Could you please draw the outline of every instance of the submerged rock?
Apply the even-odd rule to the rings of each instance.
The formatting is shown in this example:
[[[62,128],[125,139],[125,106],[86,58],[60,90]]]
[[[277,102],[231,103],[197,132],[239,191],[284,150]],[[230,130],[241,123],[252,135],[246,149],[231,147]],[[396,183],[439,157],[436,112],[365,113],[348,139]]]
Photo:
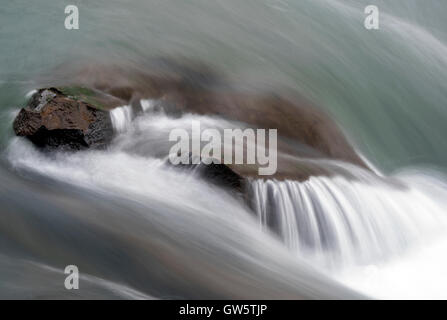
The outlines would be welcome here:
[[[14,127],[17,135],[26,136],[37,145],[60,147],[67,144],[72,149],[102,145],[110,141],[112,134],[110,119],[101,113],[107,120],[88,120],[88,127],[63,123],[55,127],[45,125],[51,119],[50,108],[47,114],[39,108],[48,109],[47,104],[61,104],[60,95],[70,100],[69,106],[74,101],[82,102],[97,110],[110,110],[117,106],[125,106],[132,119],[147,110],[141,103],[141,99],[147,99],[170,117],[180,117],[184,114],[196,114],[217,117],[241,123],[241,129],[246,128],[277,129],[278,137],[277,149],[278,153],[276,173],[270,176],[259,176],[259,165],[235,164],[224,166],[235,174],[246,179],[270,179],[304,181],[313,176],[324,176],[341,175],[351,178],[349,172],[336,164],[340,161],[360,167],[364,169],[369,169],[345,136],[332,117],[312,104],[295,92],[283,89],[265,91],[261,88],[253,90],[245,90],[234,86],[218,73],[202,65],[175,63],[164,60],[158,60],[153,63],[122,67],[96,64],[60,70],[57,79],[68,79],[63,89],[49,89],[45,94],[42,89],[36,94],[28,107],[21,111],[15,122]],[[103,123],[108,129],[104,131]]]
[[[97,95],[94,91],[82,88],[45,88],[37,91],[32,97],[26,107],[21,109],[14,121],[13,126],[16,135],[26,137],[36,145],[40,147],[65,149],[70,150],[77,150],[89,148],[99,148],[103,147],[110,142],[113,136],[113,130],[109,112],[104,109],[105,98],[101,95]],[[113,98],[111,103],[117,103],[116,99]]]
[[[114,66],[95,64],[76,70],[70,70],[71,80],[75,83],[86,85],[124,100],[129,104],[138,97],[148,99],[156,100],[166,113],[172,116],[180,116],[187,113],[216,116],[245,123],[254,128],[278,129],[278,151],[302,158],[339,160],[368,169],[368,167],[360,157],[332,117],[320,108],[318,108],[297,93],[287,89],[279,88],[273,91],[257,90],[246,90],[235,87],[217,72],[207,66],[188,62],[182,63],[161,59],[154,62],[140,65],[136,68],[122,68]],[[281,176],[288,177],[291,170],[285,170]],[[304,177],[308,176],[307,172],[298,175]]]

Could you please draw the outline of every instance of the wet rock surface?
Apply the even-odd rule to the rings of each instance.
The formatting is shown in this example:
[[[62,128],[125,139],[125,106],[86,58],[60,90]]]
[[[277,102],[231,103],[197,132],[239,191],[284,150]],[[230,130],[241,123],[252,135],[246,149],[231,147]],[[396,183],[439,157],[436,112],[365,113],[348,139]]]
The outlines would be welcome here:
[[[50,88],[37,90],[26,107],[21,109],[14,121],[13,126],[14,131],[17,136],[24,136],[34,143],[38,147],[55,149],[78,150],[89,148],[101,148],[106,146],[110,142],[113,137],[113,130],[109,112],[100,109],[100,104],[92,102],[95,101],[91,96],[89,103],[77,97],[63,93],[64,89]],[[84,90],[83,95],[90,91]]]

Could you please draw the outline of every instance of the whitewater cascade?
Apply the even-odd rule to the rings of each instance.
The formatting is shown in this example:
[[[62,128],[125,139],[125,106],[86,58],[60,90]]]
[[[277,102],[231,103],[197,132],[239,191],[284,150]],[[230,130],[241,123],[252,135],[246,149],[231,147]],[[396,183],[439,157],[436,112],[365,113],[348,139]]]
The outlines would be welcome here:
[[[321,165],[331,169],[338,168],[340,172],[348,172],[349,176],[335,174],[331,177],[323,176],[314,176],[305,182],[250,179],[248,186],[251,199],[250,204],[262,229],[274,233],[279,236],[286,246],[300,257],[315,260],[324,267],[339,267],[343,265],[366,265],[373,262],[384,261],[404,252],[413,245],[418,245],[422,239],[439,236],[447,227],[447,217],[445,213],[447,190],[444,182],[432,174],[417,172],[403,173],[389,177],[382,177],[350,164],[337,161],[317,160]],[[218,128],[221,132],[224,128],[235,127],[241,124],[211,117],[187,114],[177,119],[145,107],[146,112],[133,120],[128,115],[129,105],[113,110],[115,130],[120,133],[115,142],[113,149],[151,157],[165,153],[169,150],[170,142],[162,140],[174,128],[182,128],[189,129],[192,121],[199,121],[207,128]]]
[[[194,252],[198,257],[219,265],[221,255],[236,254],[231,264],[250,263],[247,255],[257,257],[251,271],[259,267],[260,277],[269,277],[264,268],[266,259],[274,250],[279,252],[271,257],[282,262],[274,268],[289,273],[290,278],[302,279],[303,274],[312,277],[300,263],[305,261],[320,270],[366,293],[380,297],[384,294],[380,288],[376,290],[362,280],[358,280],[350,274],[346,277],[339,275],[353,268],[387,265],[415,248],[427,245],[441,237],[447,228],[446,206],[447,188],[441,177],[419,171],[402,172],[390,177],[381,177],[358,167],[337,161],[321,160],[321,165],[342,169],[350,175],[314,176],[305,181],[250,180],[248,185],[252,212],[245,205],[222,190],[209,185],[192,171],[179,171],[166,164],[166,156],[171,144],[166,137],[173,128],[191,128],[191,121],[200,121],[203,127],[223,129],[240,126],[240,124],[214,117],[186,114],[181,117],[170,117],[151,108],[133,119],[129,105],[112,110],[113,123],[117,134],[111,146],[105,151],[91,151],[74,154],[58,153],[52,157],[38,152],[30,143],[18,138],[12,139],[7,156],[17,169],[31,171],[102,194],[117,195],[136,201],[149,210],[143,214],[151,223],[151,229],[156,226],[166,229],[167,234],[162,236],[187,246],[186,252]],[[132,216],[117,215],[117,219],[125,226],[137,223]],[[211,256],[201,250],[200,242],[212,245],[215,251]],[[388,279],[384,280],[379,267],[374,282],[394,283]],[[318,295],[335,294],[339,289],[322,290],[327,284],[321,286]],[[278,235],[289,255],[286,259],[283,250],[275,243]],[[206,290],[217,292],[222,284],[210,283]],[[151,232],[144,231],[144,236],[140,241],[151,243]],[[391,297],[401,296],[406,286],[400,285],[401,291],[393,292]],[[136,286],[135,289],[152,295],[148,288]],[[300,291],[301,296],[314,296],[312,292]],[[248,243],[259,242],[254,252]],[[195,265],[190,265],[190,272],[195,275]],[[171,212],[164,207],[174,206],[175,210]],[[262,296],[271,297],[265,290]],[[177,255],[178,262],[185,259]],[[410,274],[416,279],[421,275]],[[240,246],[247,243],[242,252]],[[429,296],[438,294],[429,292]],[[360,275],[361,271],[352,274]]]
[[[73,297],[74,292],[61,292],[64,265],[77,264],[89,281],[78,293],[80,297],[229,298],[332,298],[357,297],[357,292],[376,298],[446,298],[447,278],[447,183],[446,174],[447,152],[446,126],[447,78],[447,2],[439,0],[423,6],[419,0],[376,1],[380,9],[380,29],[373,33],[364,28],[364,9],[371,0],[315,0],[285,1],[259,0],[193,1],[101,0],[86,4],[81,31],[70,33],[73,41],[67,41],[67,34],[53,10],[63,13],[63,5],[55,6],[55,0],[27,1],[4,1],[1,14],[3,26],[0,87],[2,156],[6,161],[0,163],[0,198],[3,210],[0,216],[0,297]],[[191,120],[200,120],[203,128],[230,128],[242,126],[220,118],[188,115],[173,119],[157,112],[137,117],[130,105],[111,111],[116,137],[108,149],[69,154],[62,152],[40,153],[26,140],[11,136],[12,110],[25,103],[24,93],[47,81],[57,84],[74,76],[70,66],[78,64],[78,56],[93,64],[103,63],[131,70],[146,70],[146,59],[192,57],[224,72],[230,83],[243,92],[261,89],[275,93],[277,88],[291,88],[330,113],[352,141],[385,174],[382,178],[343,163],[325,163],[350,175],[313,176],[307,181],[254,180],[250,181],[251,207],[188,171],[181,172],[165,164],[168,133],[174,128],[191,128]],[[101,79],[117,88],[129,86],[111,76]],[[156,111],[154,101],[143,100],[140,107],[146,112]],[[148,67],[162,80],[165,75],[163,67],[158,71]],[[89,74],[80,83],[91,85]]]
[[[382,260],[402,252],[426,234],[438,235],[447,227],[447,218],[445,214],[445,205],[441,195],[447,196],[447,192],[439,181],[426,177],[430,183],[430,191],[422,189],[413,182],[414,178],[403,179],[399,185],[370,175],[368,180],[349,180],[343,177],[311,177],[308,181],[302,182],[291,181],[259,180],[252,181],[253,207],[262,226],[274,230],[283,240],[288,247],[301,255],[308,255],[326,259],[326,263],[342,263],[347,264],[360,263],[364,264]],[[438,193],[438,198],[433,194],[434,190]]]

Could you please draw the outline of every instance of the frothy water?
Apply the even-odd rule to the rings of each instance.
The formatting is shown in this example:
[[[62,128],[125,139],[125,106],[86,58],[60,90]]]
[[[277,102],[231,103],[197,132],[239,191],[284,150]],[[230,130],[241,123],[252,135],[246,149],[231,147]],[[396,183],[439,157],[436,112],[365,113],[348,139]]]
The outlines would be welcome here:
[[[446,180],[447,143],[445,137],[447,93],[447,44],[446,2],[433,0],[423,4],[418,0],[375,1],[381,11],[381,29],[374,33],[363,29],[363,10],[370,0],[302,0],[150,1],[144,0],[79,2],[81,17],[80,32],[68,32],[63,28],[64,4],[48,0],[33,2],[19,0],[5,3],[0,14],[3,22],[0,85],[2,161],[0,168],[0,197],[3,211],[0,218],[0,297],[51,298],[353,298],[368,296],[375,298],[446,298],[447,276],[447,213]],[[145,67],[144,60],[159,57],[191,57],[224,71],[228,80],[242,90],[292,88],[331,114],[364,157],[378,168],[379,176],[344,163],[320,159],[317,163],[337,173],[329,177],[315,176],[306,181],[251,180],[249,187],[254,202],[248,204],[192,173],[166,165],[169,131],[174,128],[190,129],[192,120],[199,120],[204,128],[240,128],[246,125],[210,116],[185,115],[174,119],[157,110],[157,101],[141,99],[144,115],[137,116],[130,105],[117,108],[110,113],[117,136],[107,150],[76,153],[42,153],[24,139],[11,136],[12,114],[26,102],[26,92],[49,82],[57,84],[71,76],[69,71],[53,76],[51,70],[64,69],[83,61],[99,61],[137,70]],[[60,288],[62,271],[67,264],[78,264],[85,281],[84,289],[73,295]]]
[[[361,275],[374,269],[375,280],[385,278],[393,283],[386,275],[395,263],[404,264],[407,256],[420,247],[428,248],[444,238],[447,222],[445,212],[446,186],[441,180],[417,171],[401,173],[389,178],[382,178],[357,167],[337,162],[333,165],[343,166],[353,175],[354,179],[341,176],[327,177],[312,177],[306,182],[266,180],[250,180],[253,213],[246,204],[220,188],[210,185],[189,171],[180,171],[166,164],[166,159],[154,156],[166,152],[169,142],[162,139],[163,134],[176,127],[188,127],[192,121],[199,121],[218,128],[228,126],[230,122],[204,116],[185,115],[179,118],[171,118],[162,113],[146,113],[129,122],[129,129],[124,131],[116,125],[117,137],[108,151],[91,151],[73,154],[60,153],[45,155],[23,139],[15,138],[9,147],[8,157],[17,169],[33,172],[113,197],[119,196],[136,201],[148,210],[142,217],[157,228],[167,228],[171,241],[191,242],[187,252],[195,251],[204,261],[222,269],[219,255],[232,254],[234,267],[241,262],[259,270],[261,277],[255,286],[265,287],[258,282],[271,276],[271,269],[287,273],[281,277],[286,281],[308,272],[307,262],[315,269],[372,297],[399,298],[403,292],[397,289],[386,294],[370,284],[372,279]],[[315,290],[327,297],[336,292],[322,290],[313,287],[308,291],[298,286],[281,296],[310,297]],[[439,291],[423,291],[425,275],[413,275],[420,286],[415,297],[439,297]],[[155,215],[154,206],[160,208],[167,206],[177,208],[168,214],[164,209]],[[154,147],[145,138],[157,132],[160,136],[152,137],[160,144]],[[132,221],[132,216],[114,217],[126,225]],[[229,291],[231,297],[244,297],[243,292]],[[142,239],[154,241],[149,231]],[[171,263],[183,263],[183,258],[176,257]],[[313,277],[324,277],[318,271]],[[274,292],[263,292],[265,298]],[[218,251],[209,252],[209,245]],[[211,281],[210,286],[222,286]],[[346,270],[357,270],[348,275]],[[281,259],[272,264],[274,258]],[[142,291],[150,295],[155,292]],[[432,258],[426,263],[434,263]],[[394,279],[398,285],[400,278]],[[276,282],[275,286],[284,286]]]
[[[12,143],[10,156],[18,169],[33,171],[71,184],[78,185],[96,195],[98,203],[102,205],[101,197],[109,200],[117,197],[128,199],[118,207],[111,206],[104,210],[96,210],[91,202],[84,204],[94,208],[89,210],[81,203],[78,211],[63,213],[54,223],[61,233],[81,222],[85,231],[69,235],[70,242],[50,243],[57,251],[65,247],[67,257],[64,261],[80,263],[80,270],[90,270],[96,277],[98,272],[105,269],[114,282],[127,282],[133,289],[158,297],[171,297],[282,298],[359,297],[316,271],[302,260],[291,257],[283,246],[270,235],[262,233],[245,206],[223,190],[191,176],[165,166],[164,162],[146,157],[139,157],[121,152],[88,152],[75,155],[59,154],[53,159],[41,154],[26,142],[17,139]],[[132,266],[109,265],[114,259],[106,252],[112,248],[114,253],[138,260],[129,261]],[[45,247],[29,247],[25,249],[40,257]],[[85,250],[84,245],[90,248],[88,253],[78,256],[78,250]],[[64,228],[65,219],[77,221]],[[46,237],[44,230],[34,229],[42,237]],[[132,273],[122,271],[128,268],[134,269]],[[78,246],[73,241],[82,241]],[[93,240],[94,245],[85,242]],[[91,232],[87,239],[82,238]],[[19,225],[12,221],[11,225]]]

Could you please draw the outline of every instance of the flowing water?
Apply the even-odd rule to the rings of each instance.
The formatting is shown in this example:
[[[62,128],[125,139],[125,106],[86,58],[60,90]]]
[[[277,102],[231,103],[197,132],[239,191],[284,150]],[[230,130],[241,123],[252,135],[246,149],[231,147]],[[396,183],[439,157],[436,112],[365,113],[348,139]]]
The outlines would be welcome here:
[[[71,1],[80,9],[80,31],[64,30],[64,4],[46,0],[32,2],[17,0],[3,4],[0,10],[0,109],[2,157],[0,172],[0,298],[44,298],[332,298],[446,298],[447,271],[447,143],[445,138],[447,114],[447,21],[442,17],[447,7],[445,1],[386,0],[193,0]],[[117,135],[108,150],[43,154],[27,141],[13,136],[11,125],[17,110],[27,102],[26,93],[40,86],[42,77],[56,83],[69,75],[51,72],[85,62],[106,62],[129,68],[139,68],[142,60],[159,57],[193,58],[224,72],[229,82],[247,90],[258,88],[274,91],[277,87],[291,88],[331,114],[363,157],[376,171],[377,175],[346,163],[330,160],[312,160],[321,165],[347,172],[352,176],[312,177],[305,182],[251,179],[248,187],[253,199],[252,208],[229,192],[205,181],[198,174],[169,167],[163,157],[169,148],[167,137],[172,128],[190,128],[191,122],[199,119],[203,127],[230,128],[241,125],[218,117],[190,115],[174,118],[152,108],[153,101],[144,100],[145,114],[131,121],[130,107],[114,110],[112,116]],[[63,286],[65,265],[77,264],[81,273],[81,289],[68,292]],[[363,26],[365,5],[376,4],[380,10],[380,31],[367,31]]]

